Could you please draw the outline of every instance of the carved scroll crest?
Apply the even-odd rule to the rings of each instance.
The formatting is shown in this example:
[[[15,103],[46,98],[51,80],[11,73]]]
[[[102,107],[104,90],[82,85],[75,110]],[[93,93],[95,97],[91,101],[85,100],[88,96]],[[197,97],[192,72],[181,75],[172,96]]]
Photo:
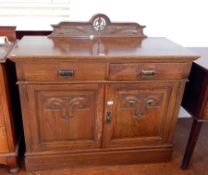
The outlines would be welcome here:
[[[109,18],[106,15],[102,14],[97,14],[92,17],[89,22],[62,22],[57,25],[52,25],[53,29],[53,31],[49,36],[50,38],[57,37],[63,37],[88,38],[90,39],[104,37],[139,37],[143,38],[146,37],[143,33],[143,29],[146,27],[135,23],[112,23]]]

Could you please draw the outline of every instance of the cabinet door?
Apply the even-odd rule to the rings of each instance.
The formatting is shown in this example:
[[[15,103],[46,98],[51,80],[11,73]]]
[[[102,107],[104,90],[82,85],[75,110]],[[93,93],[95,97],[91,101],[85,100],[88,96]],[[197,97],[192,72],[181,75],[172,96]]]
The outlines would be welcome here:
[[[137,147],[148,146],[166,143],[171,136],[171,128],[174,124],[174,107],[176,102],[176,98],[178,87],[178,83],[150,83],[145,82],[138,84],[116,84],[108,85],[107,88],[106,106],[105,113],[104,146],[107,147]]]
[[[39,85],[32,84],[28,85],[23,85],[20,87],[24,113],[23,117],[26,140],[27,148],[28,151],[57,151],[86,149],[97,148],[101,146],[102,119],[103,113],[103,85],[91,84],[77,84],[43,85],[45,84]],[[24,98],[28,94],[28,99]]]

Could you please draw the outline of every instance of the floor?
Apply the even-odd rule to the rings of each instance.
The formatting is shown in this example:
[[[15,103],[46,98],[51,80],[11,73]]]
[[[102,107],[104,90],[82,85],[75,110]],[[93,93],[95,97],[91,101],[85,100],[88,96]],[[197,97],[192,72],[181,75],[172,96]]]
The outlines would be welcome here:
[[[197,144],[189,169],[185,171],[181,170],[180,167],[181,161],[185,147],[188,138],[188,134],[190,130],[192,120],[190,119],[180,119],[178,122],[174,139],[174,147],[175,147],[174,151],[173,160],[168,163],[144,164],[129,165],[121,166],[102,166],[96,167],[76,168],[72,168],[57,170],[53,170],[42,171],[27,173],[24,171],[24,166],[18,174],[19,175],[208,175],[208,123],[203,126],[198,143]],[[0,175],[8,175],[5,167],[1,166],[0,169]]]

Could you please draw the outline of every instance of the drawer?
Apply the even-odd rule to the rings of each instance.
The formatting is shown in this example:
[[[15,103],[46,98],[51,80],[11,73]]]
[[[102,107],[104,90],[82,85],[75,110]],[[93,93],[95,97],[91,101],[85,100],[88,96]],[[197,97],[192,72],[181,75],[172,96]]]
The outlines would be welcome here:
[[[0,127],[0,153],[4,153],[9,151],[8,148],[7,140],[6,131],[5,127]]]
[[[18,68],[19,80],[23,80],[44,81],[58,81],[77,80],[104,80],[105,78],[105,63],[85,63],[73,62],[69,63],[69,62],[65,63],[61,62],[63,63],[34,63],[22,63],[16,67]]]
[[[191,68],[190,64],[184,63],[130,63],[128,64],[110,64],[110,80],[137,80],[162,79],[160,80],[165,79],[169,80],[174,79],[182,79],[187,78]]]

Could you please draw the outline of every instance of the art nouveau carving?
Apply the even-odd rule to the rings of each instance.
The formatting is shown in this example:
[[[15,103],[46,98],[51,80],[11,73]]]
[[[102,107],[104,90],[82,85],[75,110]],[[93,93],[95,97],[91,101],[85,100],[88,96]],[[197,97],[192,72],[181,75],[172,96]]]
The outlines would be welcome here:
[[[44,106],[45,111],[60,111],[62,119],[71,119],[75,117],[74,112],[77,110],[85,109],[89,108],[88,103],[89,105],[89,101],[88,97],[84,96],[79,96],[81,97],[52,97],[46,98]]]
[[[148,108],[157,108],[159,107],[161,102],[160,98],[154,96],[140,95],[137,96],[133,95],[122,95],[121,99],[121,109],[129,109],[133,110],[133,115],[132,117],[136,119],[139,119],[144,118]]]

